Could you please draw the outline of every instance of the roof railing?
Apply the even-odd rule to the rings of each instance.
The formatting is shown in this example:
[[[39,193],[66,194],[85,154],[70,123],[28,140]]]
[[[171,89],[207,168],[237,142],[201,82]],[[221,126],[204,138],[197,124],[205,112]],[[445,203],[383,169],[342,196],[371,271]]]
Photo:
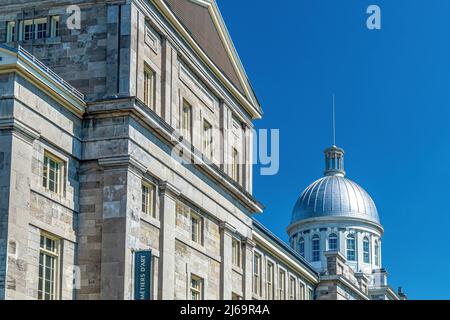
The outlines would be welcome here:
[[[81,100],[84,100],[84,95],[74,87],[57,74],[43,63],[30,53],[21,46],[19,44],[17,49],[1,44],[0,43],[0,47],[13,51],[17,52],[19,55],[27,60],[47,74],[54,80],[64,87],[68,91]]]

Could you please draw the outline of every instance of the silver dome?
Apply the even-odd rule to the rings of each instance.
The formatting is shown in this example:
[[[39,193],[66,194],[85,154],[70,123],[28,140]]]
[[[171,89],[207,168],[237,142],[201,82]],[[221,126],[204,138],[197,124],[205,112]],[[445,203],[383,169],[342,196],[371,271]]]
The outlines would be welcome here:
[[[295,206],[292,215],[292,223],[306,219],[329,216],[341,216],[352,217],[371,221],[375,223],[380,224],[378,213],[374,202],[367,192],[357,184],[341,175],[328,175],[314,182],[302,193]]]

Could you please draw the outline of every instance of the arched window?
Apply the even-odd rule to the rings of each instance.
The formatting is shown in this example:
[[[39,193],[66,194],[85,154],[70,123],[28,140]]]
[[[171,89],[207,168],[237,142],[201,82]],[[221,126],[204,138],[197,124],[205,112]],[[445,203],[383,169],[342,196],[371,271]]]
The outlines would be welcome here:
[[[303,237],[300,237],[298,243],[298,251],[300,255],[304,258],[305,256],[305,242]]]
[[[313,262],[320,261],[320,239],[318,235],[314,235],[312,239],[312,260]]]
[[[380,266],[379,251],[379,244],[378,240],[375,240],[375,264],[376,266]]]
[[[330,235],[328,239],[328,250],[333,251],[338,250],[338,239],[337,235],[333,233],[333,234]]]
[[[364,237],[363,242],[363,259],[364,263],[370,263],[370,248],[369,239],[366,237]]]
[[[355,237],[353,234],[349,234],[347,237],[347,260],[350,261],[356,261],[356,246]]]

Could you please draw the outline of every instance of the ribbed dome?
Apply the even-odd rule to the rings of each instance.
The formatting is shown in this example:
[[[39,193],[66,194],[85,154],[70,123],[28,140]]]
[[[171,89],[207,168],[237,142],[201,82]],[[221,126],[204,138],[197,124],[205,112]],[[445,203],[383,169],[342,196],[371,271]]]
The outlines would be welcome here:
[[[363,219],[380,224],[378,213],[374,202],[367,192],[356,183],[340,175],[329,175],[318,180],[313,183],[302,193],[295,206],[292,215],[292,223],[306,219],[328,216],[345,216]]]

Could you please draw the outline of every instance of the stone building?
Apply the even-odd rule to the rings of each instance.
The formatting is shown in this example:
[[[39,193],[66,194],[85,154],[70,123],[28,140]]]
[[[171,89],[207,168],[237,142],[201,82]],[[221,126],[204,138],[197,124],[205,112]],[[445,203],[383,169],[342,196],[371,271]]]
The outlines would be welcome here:
[[[344,255],[334,251],[320,253],[321,264],[298,251],[298,247],[291,248],[254,219],[253,215],[263,213],[263,207],[252,195],[253,121],[262,117],[262,111],[214,0],[61,0],[0,0],[0,200],[0,299],[138,299],[137,291],[149,299],[290,299],[337,298],[333,286],[352,293],[347,298],[370,299],[371,295],[386,296],[386,282],[368,290],[367,275],[349,268]],[[149,253],[148,282],[137,284],[138,257],[142,252]],[[289,228],[290,235],[307,233],[306,224],[298,220]],[[383,229],[373,220],[370,237],[380,237]],[[315,224],[309,230],[327,233]]]

